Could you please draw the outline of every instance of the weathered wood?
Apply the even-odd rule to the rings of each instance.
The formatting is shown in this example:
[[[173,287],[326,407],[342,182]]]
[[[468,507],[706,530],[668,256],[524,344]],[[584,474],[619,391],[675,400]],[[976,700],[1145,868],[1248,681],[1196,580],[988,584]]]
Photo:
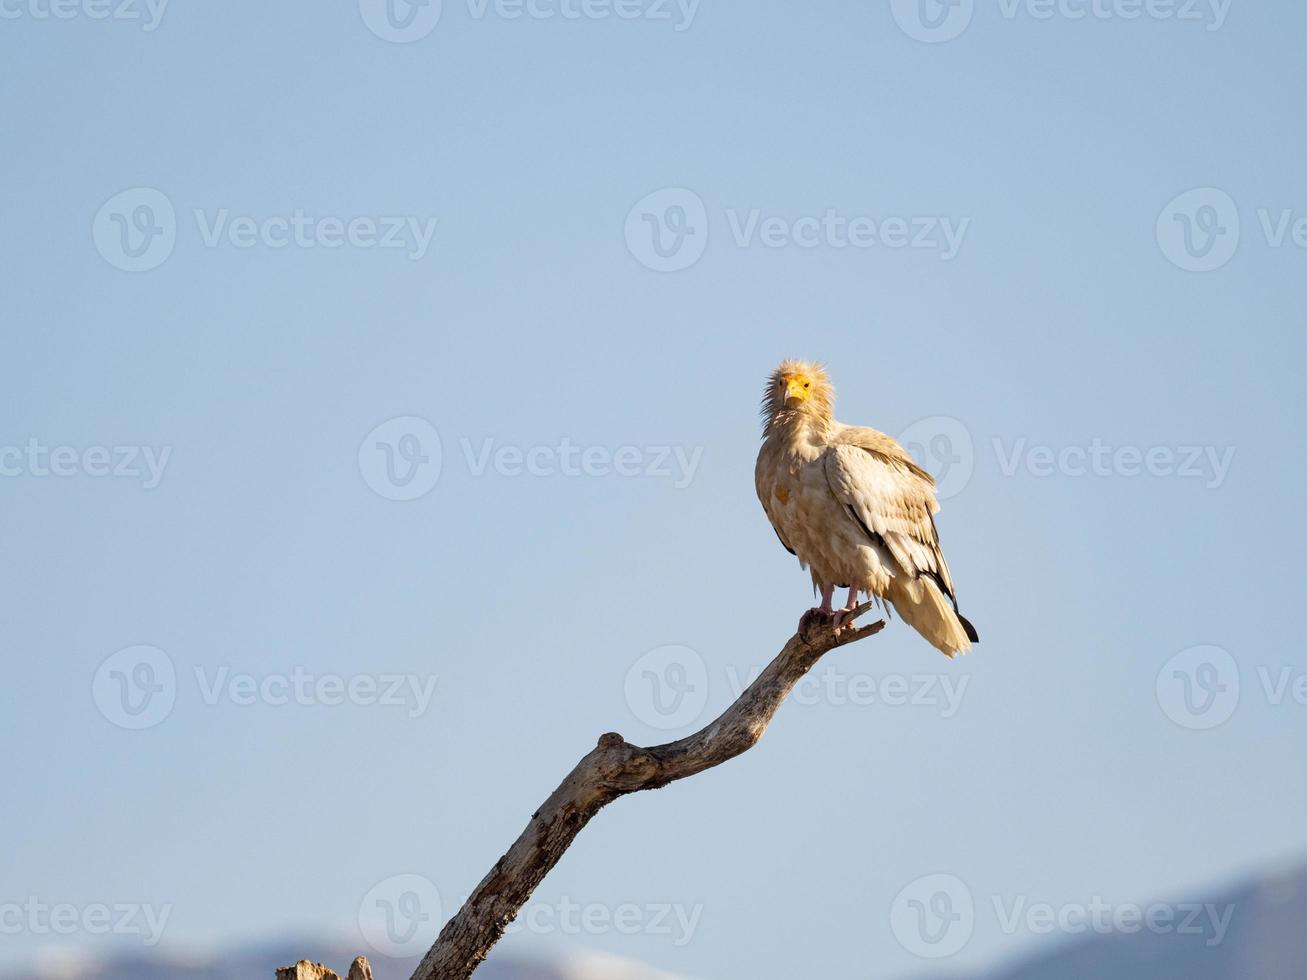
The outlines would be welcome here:
[[[622,796],[644,790],[655,789],[722,764],[754,746],[795,684],[828,652],[883,630],[883,620],[862,628],[847,626],[836,634],[831,619],[813,611],[804,617],[796,634],[752,684],[718,718],[694,734],[674,742],[646,748],[631,745],[618,733],[605,733],[532,817],[525,830],[495,865],[444,929],[410,980],[466,980],[483,961],[547,873],[555,866],[580,831],[603,806]],[[870,602],[859,607],[846,621],[850,623],[872,607]]]
[[[313,964],[308,961],[301,961],[293,966],[277,969],[277,980],[340,980],[339,975],[322,964]],[[346,980],[373,980],[373,975],[368,959],[359,956],[352,965]]]
[[[617,732],[601,736],[595,749],[584,757],[532,817],[528,825],[443,930],[410,980],[467,980],[480,965],[547,873],[555,866],[580,831],[603,806],[624,795],[662,787],[727,762],[755,745],[792,689],[825,653],[880,632],[886,624],[882,620],[860,629],[848,625],[836,632],[831,618],[813,610],[803,618],[798,631],[760,675],[719,717],[697,732],[677,741],[647,748],[631,745]],[[340,980],[325,967],[304,962],[278,970],[277,980]],[[367,960],[360,957],[351,969],[347,980],[373,980]],[[844,620],[849,625],[872,607],[866,602]]]

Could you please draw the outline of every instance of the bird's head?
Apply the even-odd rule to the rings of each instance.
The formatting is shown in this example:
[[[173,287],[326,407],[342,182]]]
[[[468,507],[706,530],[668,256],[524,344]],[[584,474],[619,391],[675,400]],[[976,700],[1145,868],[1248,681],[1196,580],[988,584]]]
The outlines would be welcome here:
[[[769,377],[763,400],[764,428],[769,429],[775,422],[788,419],[829,421],[833,414],[834,389],[823,366],[819,363],[793,360],[785,360]]]

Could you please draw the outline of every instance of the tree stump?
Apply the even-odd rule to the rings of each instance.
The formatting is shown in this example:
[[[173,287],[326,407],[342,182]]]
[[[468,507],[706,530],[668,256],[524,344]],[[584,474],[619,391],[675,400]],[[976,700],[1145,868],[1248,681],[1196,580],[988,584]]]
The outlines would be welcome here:
[[[322,964],[313,964],[306,960],[292,966],[277,969],[276,980],[341,980],[339,975]],[[371,967],[366,957],[358,957],[350,967],[346,980],[374,980]]]

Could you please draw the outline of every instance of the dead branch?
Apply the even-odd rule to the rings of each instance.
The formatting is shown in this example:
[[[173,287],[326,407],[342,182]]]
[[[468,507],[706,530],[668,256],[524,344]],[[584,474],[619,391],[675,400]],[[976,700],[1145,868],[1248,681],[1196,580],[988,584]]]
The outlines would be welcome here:
[[[617,733],[605,733],[539,809],[507,853],[503,855],[442,932],[410,980],[466,980],[481,963],[548,872],[556,865],[579,832],[602,807],[622,796],[644,790],[656,789],[722,764],[754,746],[793,687],[825,653],[879,632],[886,625],[882,620],[862,628],[847,627],[836,635],[829,618],[811,612],[775,659],[723,714],[698,732],[672,743],[645,748],[629,744]],[[872,604],[861,605],[848,622],[864,614]]]
[[[725,763],[755,745],[794,686],[827,652],[880,632],[886,626],[883,620],[861,628],[847,626],[837,633],[830,618],[813,611],[803,617],[798,631],[760,675],[719,717],[697,732],[676,742],[645,748],[629,744],[616,732],[602,735],[596,748],[584,757],[532,817],[526,828],[445,927],[410,980],[466,980],[476,970],[548,872],[555,866],[580,831],[603,806],[624,795],[660,787]],[[332,980],[337,975],[323,967],[304,962],[278,971],[278,980]],[[371,970],[361,957],[350,971],[349,980],[370,980]],[[864,602],[845,622],[852,623],[872,607]]]

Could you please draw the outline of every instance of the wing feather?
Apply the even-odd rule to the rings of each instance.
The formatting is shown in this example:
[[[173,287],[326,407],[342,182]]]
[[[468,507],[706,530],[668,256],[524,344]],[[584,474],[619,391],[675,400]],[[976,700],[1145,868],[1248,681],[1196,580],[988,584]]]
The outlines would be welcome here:
[[[775,484],[777,462],[764,448],[758,458],[755,470],[755,488],[765,513],[778,539],[786,551],[797,557],[796,551],[785,539],[780,530],[779,515],[773,511],[773,505],[770,490]]]
[[[903,570],[913,578],[932,577],[956,607],[953,584],[941,549],[933,516],[938,509],[933,479],[913,461],[903,448],[891,437],[872,429],[845,427],[836,433],[823,461],[831,491],[874,541],[878,537]]]

